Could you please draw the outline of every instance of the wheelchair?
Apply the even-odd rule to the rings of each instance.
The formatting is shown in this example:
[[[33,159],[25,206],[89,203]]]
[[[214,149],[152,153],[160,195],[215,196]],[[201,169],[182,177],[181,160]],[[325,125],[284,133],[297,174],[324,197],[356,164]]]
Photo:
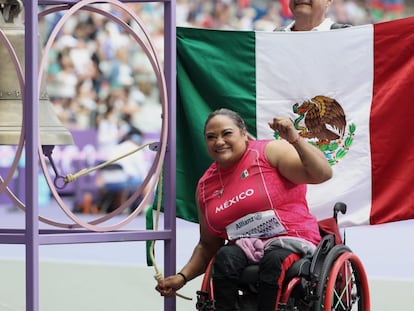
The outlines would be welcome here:
[[[346,204],[338,201],[334,207],[333,217],[319,221],[319,227],[322,239],[313,255],[308,257],[298,258],[285,272],[283,285],[277,298],[275,311],[322,311],[326,310],[347,311],[370,311],[370,302],[368,280],[362,262],[342,240],[337,223],[338,213],[346,214]],[[238,286],[238,310],[243,311],[257,311],[258,275],[258,264],[253,264],[246,267],[241,276]],[[202,280],[201,288],[197,293],[196,309],[202,311],[216,311],[212,278],[212,266],[213,260],[211,260]]]

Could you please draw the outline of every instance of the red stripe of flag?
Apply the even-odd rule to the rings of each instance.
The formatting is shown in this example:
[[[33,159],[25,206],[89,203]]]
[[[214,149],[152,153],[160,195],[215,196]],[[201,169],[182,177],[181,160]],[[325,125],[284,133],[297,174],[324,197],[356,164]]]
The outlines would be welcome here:
[[[414,17],[388,22],[374,24],[374,75],[373,96],[370,120],[370,136],[372,167],[372,205],[370,219],[370,224],[375,224],[410,219],[414,219],[414,138],[412,129],[414,125]]]

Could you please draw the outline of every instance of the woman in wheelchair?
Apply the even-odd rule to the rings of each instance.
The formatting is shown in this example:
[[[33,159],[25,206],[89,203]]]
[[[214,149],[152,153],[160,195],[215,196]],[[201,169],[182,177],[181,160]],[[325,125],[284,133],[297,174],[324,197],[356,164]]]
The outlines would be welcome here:
[[[199,208],[200,238],[189,261],[177,275],[167,277],[156,289],[164,296],[170,297],[188,281],[204,273],[213,257],[212,276],[214,291],[215,311],[237,310],[238,282],[246,266],[256,263],[259,268],[258,293],[258,311],[274,311],[283,280],[285,268],[305,255],[313,253],[321,238],[316,218],[310,213],[306,199],[306,184],[318,184],[330,179],[332,175],[332,170],[323,153],[300,137],[290,118],[276,117],[267,124],[283,139],[275,140],[249,140],[244,120],[236,112],[226,109],[219,109],[209,115],[204,126],[204,132],[208,154],[214,161],[198,182],[196,198]]]

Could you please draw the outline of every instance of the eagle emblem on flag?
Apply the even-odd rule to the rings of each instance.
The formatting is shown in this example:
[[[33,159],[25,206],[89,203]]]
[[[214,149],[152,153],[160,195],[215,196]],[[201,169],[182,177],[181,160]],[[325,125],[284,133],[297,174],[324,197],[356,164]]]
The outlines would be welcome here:
[[[316,146],[324,153],[332,166],[345,156],[351,147],[356,129],[355,124],[350,124],[347,131],[346,115],[343,108],[336,99],[327,96],[319,95],[309,100],[302,101],[303,104],[295,103],[292,108],[294,113],[299,116],[293,122],[300,135],[304,138],[308,139],[308,142]]]

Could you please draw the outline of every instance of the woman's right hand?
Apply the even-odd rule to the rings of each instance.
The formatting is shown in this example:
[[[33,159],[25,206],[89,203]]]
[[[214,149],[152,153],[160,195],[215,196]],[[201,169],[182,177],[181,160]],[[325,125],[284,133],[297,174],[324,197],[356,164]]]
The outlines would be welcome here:
[[[177,275],[173,275],[166,278],[158,284],[155,288],[160,294],[162,296],[168,297],[172,297],[176,295],[176,291],[177,291],[184,286],[185,282],[185,281],[181,275],[175,274]]]

